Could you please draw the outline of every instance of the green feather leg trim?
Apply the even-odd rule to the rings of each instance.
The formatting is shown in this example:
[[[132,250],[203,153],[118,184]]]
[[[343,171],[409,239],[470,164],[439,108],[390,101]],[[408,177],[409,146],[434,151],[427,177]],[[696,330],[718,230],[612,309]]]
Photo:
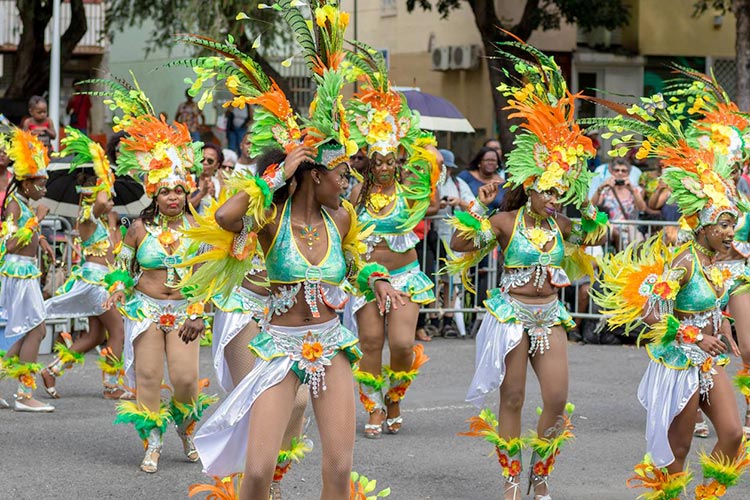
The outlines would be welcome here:
[[[750,394],[750,371],[746,365],[745,367],[736,373],[733,381],[736,388],[747,398]]]
[[[375,299],[374,291],[370,287],[369,280],[373,273],[377,272],[389,275],[388,269],[383,265],[376,263],[370,263],[361,268],[357,276],[356,283],[358,289],[364,294],[366,301],[371,301]]]
[[[6,378],[19,378],[28,375],[35,375],[44,368],[38,363],[21,363],[17,355],[5,360],[3,372]]]
[[[172,398],[169,407],[169,411],[175,424],[179,426],[189,419],[196,422],[200,421],[206,408],[218,401],[218,397],[199,393],[197,399],[189,403],[185,403],[179,402]]]
[[[558,454],[563,445],[575,437],[572,431],[573,427],[570,421],[569,415],[572,414],[575,407],[572,403],[567,403],[565,410],[568,414],[563,414],[559,419],[558,424],[550,430],[557,432],[555,437],[539,437],[536,433],[532,431],[527,439],[529,447],[538,455],[541,460],[545,460],[552,456]]]
[[[699,456],[704,478],[710,478],[727,487],[735,486],[739,481],[743,473],[747,470],[750,465],[750,455],[744,441],[737,458],[731,459],[719,451],[717,457],[709,455],[704,451]]]
[[[638,500],[679,500],[693,478],[692,474],[688,471],[677,472],[673,474],[669,474],[666,468],[657,468],[653,463],[651,456],[647,454],[642,462],[636,465],[634,469],[635,475],[629,478],[626,482],[628,488],[645,488],[651,490],[638,496]]]
[[[70,363],[83,365],[85,361],[85,353],[82,353],[74,351],[65,344],[60,342],[55,344],[54,349],[63,365]]]
[[[392,370],[389,366],[383,366],[383,373],[386,377],[392,381],[403,383],[406,382],[410,383],[419,375],[419,370],[417,369],[406,371],[396,371]],[[392,383],[391,386],[396,385]]]
[[[377,391],[381,390],[386,382],[385,378],[381,375],[377,375],[357,369],[353,373],[355,381],[360,384],[370,387]]]
[[[514,456],[520,453],[528,444],[525,438],[517,437],[506,439],[501,437],[497,432],[498,420],[492,411],[488,409],[483,409],[478,416],[472,417],[466,421],[470,423],[470,431],[458,435],[474,437],[481,437],[498,449],[506,451],[509,456]]]
[[[0,350],[0,378],[1,380],[4,376],[4,369],[6,364],[5,357],[7,353],[6,351],[2,350]]]
[[[137,403],[130,401],[124,401],[118,404],[117,409],[118,414],[113,423],[116,424],[133,424],[140,438],[146,440],[153,429],[158,428],[162,434],[165,432],[170,421],[170,413],[168,408],[162,403],[158,412],[153,412],[145,408],[141,409]]]
[[[282,464],[288,460],[292,460],[296,462],[300,462],[304,458],[306,453],[310,452],[312,448],[304,437],[291,437],[290,448],[285,450],[280,450],[277,460],[277,464]]]
[[[96,362],[100,369],[105,373],[111,375],[117,374],[124,369],[124,360],[115,356],[111,354],[107,356],[101,356],[97,358]]]

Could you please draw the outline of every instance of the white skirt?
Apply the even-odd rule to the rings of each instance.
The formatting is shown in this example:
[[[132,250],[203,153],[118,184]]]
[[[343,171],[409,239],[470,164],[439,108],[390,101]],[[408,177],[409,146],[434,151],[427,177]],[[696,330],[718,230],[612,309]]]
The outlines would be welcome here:
[[[19,337],[26,334],[44,322],[46,315],[46,309],[38,278],[18,278],[7,276],[0,276],[0,308],[4,308],[7,318],[4,337],[9,338]],[[37,262],[35,258],[9,254],[5,256],[5,260]]]
[[[502,323],[490,314],[486,314],[476,337],[476,351],[475,372],[466,397],[466,401],[482,409],[486,395],[498,389],[502,384],[506,372],[505,359],[508,354],[520,344],[524,331],[523,323],[509,322]]]
[[[68,292],[48,299],[45,303],[49,318],[57,317],[72,318],[99,316],[108,310],[103,306],[109,296],[108,292],[104,286],[91,283],[78,278]],[[107,266],[94,263],[84,263],[82,267],[84,272],[90,270],[108,272]]]
[[[274,356],[265,359],[259,358],[251,372],[237,385],[220,406],[203,424],[195,434],[194,441],[203,465],[203,472],[211,476],[224,477],[234,473],[244,472],[247,453],[251,407],[264,391],[282,382],[296,363],[292,355]],[[338,325],[340,319],[336,318],[324,323],[299,327],[283,327],[272,325],[266,326],[266,331],[273,331],[275,335],[301,340],[309,331],[322,332],[330,331]],[[348,337],[356,339],[349,332]],[[335,355],[337,351],[330,354]]]
[[[655,467],[666,467],[676,460],[669,444],[668,435],[669,428],[675,417],[682,412],[689,400],[699,389],[699,367],[692,367],[682,370],[673,369],[655,361],[651,360],[639,385],[638,392],[638,399],[647,411],[646,435],[647,447],[647,452],[651,454]]]
[[[250,323],[262,319],[263,308],[269,303],[269,297],[258,294],[245,288],[241,288],[235,292],[241,296],[246,308],[243,312],[227,312],[217,307],[214,316],[212,349],[214,369],[220,385],[225,392],[230,392],[235,388],[225,355],[225,350],[228,344]]]

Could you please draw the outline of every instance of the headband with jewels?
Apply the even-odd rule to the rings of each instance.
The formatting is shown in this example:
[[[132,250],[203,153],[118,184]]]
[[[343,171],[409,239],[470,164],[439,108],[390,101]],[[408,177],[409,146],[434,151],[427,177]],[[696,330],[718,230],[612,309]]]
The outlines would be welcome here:
[[[193,192],[196,187],[195,177],[202,172],[202,156],[203,142],[193,142],[186,125],[178,122],[167,123],[165,116],[157,117],[149,99],[140,88],[132,72],[133,84],[120,80],[93,79],[82,82],[101,86],[104,90],[82,92],[87,94],[106,97],[104,103],[109,105],[110,109],[120,111],[121,116],[115,116],[113,130],[126,132],[127,136],[120,141],[119,152],[116,171],[116,175],[128,175],[143,184],[146,194],[151,197],[155,197],[161,189],[173,189],[180,186],[187,192]]]
[[[83,195],[85,202],[92,202],[100,191],[106,191],[111,199],[114,195],[114,187],[115,177],[105,152],[101,146],[78,129],[68,126],[65,130],[65,136],[61,141],[62,149],[60,153],[61,158],[73,154],[70,171],[92,164],[97,181],[95,186],[77,186],[77,191]]]
[[[575,122],[575,102],[580,97],[569,92],[563,74],[554,60],[537,49],[517,39],[499,44],[499,56],[515,60],[515,70],[519,76],[500,85],[498,89],[508,100],[509,117],[522,120],[520,125],[510,130],[520,130],[514,141],[514,148],[507,158],[508,185],[514,188],[521,186],[525,189],[539,192],[558,190],[561,204],[573,204],[578,207],[587,201],[589,185],[593,174],[587,169],[587,160],[593,158],[596,152],[592,142]],[[522,51],[528,60],[519,59],[516,55],[506,52],[505,47],[514,52]]]
[[[13,127],[8,133],[0,134],[0,148],[4,149],[12,162],[14,178],[18,181],[29,179],[44,178],[48,178],[47,169],[49,162],[48,149],[36,136],[29,132]]]

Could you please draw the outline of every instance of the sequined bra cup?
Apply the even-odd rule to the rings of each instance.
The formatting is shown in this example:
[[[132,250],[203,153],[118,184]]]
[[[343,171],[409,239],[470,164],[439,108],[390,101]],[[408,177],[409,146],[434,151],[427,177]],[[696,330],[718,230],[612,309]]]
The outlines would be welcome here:
[[[684,313],[700,313],[719,309],[727,304],[729,296],[726,286],[719,297],[715,289],[708,279],[703,269],[699,264],[699,260],[695,248],[691,245],[690,250],[693,257],[690,277],[688,282],[685,286],[681,287],[675,299],[675,310]]]
[[[24,226],[30,219],[36,216],[34,212],[30,209],[26,202],[22,201],[16,194],[11,194],[10,199],[14,200],[18,204],[20,211],[19,217],[16,223],[17,226],[20,227]]]
[[[341,249],[342,241],[337,226],[324,209],[322,213],[326,232],[328,236],[328,248],[326,254],[318,265],[313,265],[300,252],[291,229],[291,210],[290,199],[284,205],[277,232],[266,255],[266,266],[268,278],[272,283],[291,284],[303,282],[313,278],[310,273],[315,274],[315,279],[328,284],[337,286],[341,284],[346,276],[346,265],[343,253]]]
[[[148,270],[165,269],[172,268],[175,264],[180,263],[190,243],[187,238],[179,238],[180,245],[171,255],[167,252],[158,239],[160,228],[152,225],[145,225],[147,233],[145,237],[140,244],[136,253],[136,259],[141,269]]]
[[[96,227],[92,235],[86,240],[81,242],[82,252],[84,256],[97,256],[101,257],[106,255],[111,245],[109,232],[107,227],[101,219],[95,219]]]
[[[266,255],[266,268],[269,281],[281,285],[271,296],[270,316],[283,314],[297,302],[297,295],[300,289],[304,287],[304,298],[314,318],[320,318],[318,303],[322,302],[332,309],[339,309],[345,304],[348,297],[341,286],[345,282],[347,267],[342,248],[342,240],[337,226],[325,210],[321,210],[327,237],[328,247],[325,255],[317,265],[311,264],[299,250],[292,231],[291,216],[291,202],[289,198],[284,205],[277,232]]]
[[[564,259],[564,248],[562,234],[556,222],[553,218],[546,219],[551,229],[554,233],[552,247],[547,251],[541,251],[526,235],[527,228],[524,218],[526,210],[523,206],[517,213],[511,238],[504,250],[504,271],[501,278],[500,289],[505,291],[522,286],[528,283],[534,278],[534,283],[537,288],[541,288],[549,275],[550,283],[557,287],[569,286],[570,282],[565,272],[561,267]]]
[[[408,220],[409,216],[407,201],[403,195],[403,189],[397,182],[395,203],[386,214],[374,214],[366,207],[358,211],[359,221],[365,225],[374,227],[373,233],[365,240],[368,248],[367,256],[368,260],[371,252],[380,241],[384,241],[393,252],[404,253],[415,247],[420,239],[411,231],[407,232],[401,229],[404,223]]]

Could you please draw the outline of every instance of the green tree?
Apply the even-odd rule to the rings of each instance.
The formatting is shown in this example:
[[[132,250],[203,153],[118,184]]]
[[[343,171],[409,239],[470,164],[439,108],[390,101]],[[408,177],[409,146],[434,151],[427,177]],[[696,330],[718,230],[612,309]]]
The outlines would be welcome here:
[[[52,17],[52,2],[48,0],[16,0],[17,8],[22,25],[20,40],[15,55],[14,70],[10,84],[5,93],[6,98],[23,99],[35,94],[42,94],[49,88],[50,54],[44,43],[44,32]],[[67,28],[60,26],[64,31],[61,37],[61,48],[60,56],[62,68],[71,58],[75,47],[85,34],[88,28],[83,0],[70,0],[71,10],[71,21]]]
[[[139,25],[148,20],[154,24],[147,43],[147,52],[161,46],[168,49],[174,45],[174,35],[182,33],[195,33],[223,41],[228,34],[232,35],[238,48],[242,51],[253,56],[267,74],[275,80],[291,100],[292,95],[286,81],[268,61],[281,57],[280,48],[289,45],[293,40],[291,30],[287,29],[282,17],[275,9],[258,9],[259,3],[273,4],[269,1],[247,0],[109,0],[107,11],[107,30],[112,37],[116,37],[116,33],[132,25]],[[239,12],[244,12],[249,18],[238,22],[236,17]],[[259,47],[252,48],[260,35]]]
[[[629,17],[629,10],[621,0],[598,0],[594,9],[590,0],[526,0],[521,17],[513,23],[509,23],[498,16],[495,0],[406,0],[408,11],[418,7],[425,10],[435,9],[444,17],[448,17],[453,10],[468,7],[472,10],[482,41],[485,55],[492,56],[496,51],[496,43],[512,40],[510,36],[503,32],[501,28],[524,40],[528,39],[535,30],[549,30],[559,28],[561,20],[577,23],[581,27],[588,30],[598,27],[613,29],[627,24]],[[500,133],[500,138],[505,151],[511,150],[513,137],[509,130],[507,114],[501,110],[505,105],[505,100],[501,94],[494,90],[502,81],[502,70],[514,71],[512,63],[503,59],[492,59],[489,77],[493,95],[496,119]]]
[[[694,16],[700,16],[710,8],[719,12],[723,15],[730,11],[734,14],[736,21],[735,61],[736,71],[736,82],[737,94],[735,98],[740,109],[744,111],[750,111],[750,0],[700,0],[694,3]]]

